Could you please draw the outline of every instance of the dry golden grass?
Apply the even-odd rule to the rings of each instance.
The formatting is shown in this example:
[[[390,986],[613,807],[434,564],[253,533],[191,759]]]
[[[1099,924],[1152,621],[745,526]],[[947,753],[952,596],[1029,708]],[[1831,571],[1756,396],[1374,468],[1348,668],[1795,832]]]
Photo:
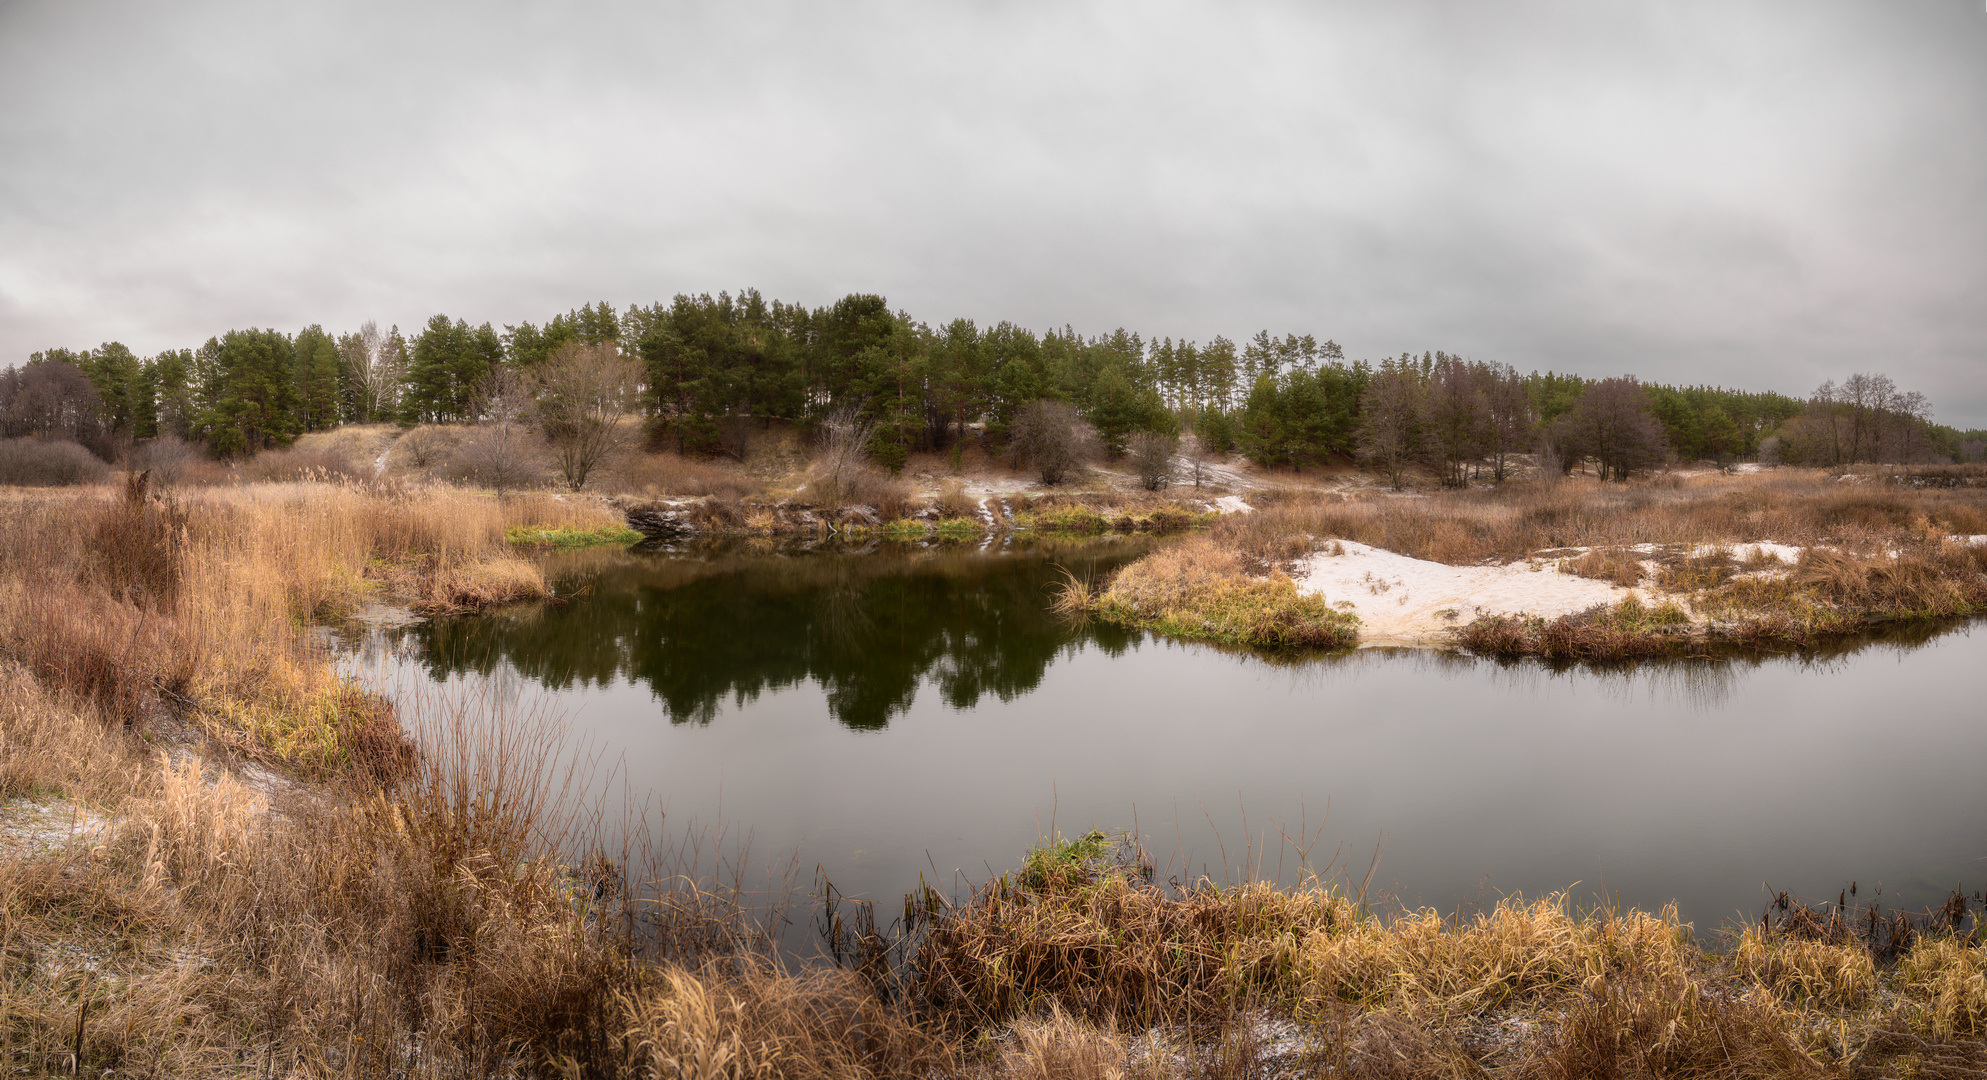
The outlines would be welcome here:
[[[1673,912],[1578,911],[1563,895],[1456,919],[1414,910],[1383,918],[1325,883],[1158,886],[1140,860],[1102,861],[1066,844],[953,908],[929,897],[899,970],[781,967],[734,897],[704,879],[598,851],[555,728],[473,698],[410,703],[404,715],[332,678],[302,629],[391,584],[421,593],[428,578],[512,589],[532,575],[504,564],[505,527],[590,527],[612,518],[597,503],[532,496],[499,501],[453,490],[295,484],[209,489],[162,502],[141,490],[0,494],[0,795],[102,823],[77,833],[0,823],[0,1062],[25,1074],[858,1078],[1264,1076],[1274,1068],[1355,1076],[1777,1076],[1840,1072],[1907,1059],[1929,1069],[1968,1060],[1987,1020],[1987,948],[1974,936],[1920,936],[1887,968],[1861,943],[1752,931],[1726,957],[1704,950]],[[1910,559],[1976,560],[1971,551],[1927,541],[1889,564],[1814,561],[1788,575],[1842,597],[1936,598],[1937,581]],[[1144,586],[1151,601],[1191,606],[1200,576],[1240,573],[1244,560],[1188,542]],[[1263,1017],[1302,1029],[1302,1057],[1271,1060]],[[325,782],[274,789],[225,748]]]
[[[1733,953],[1733,960],[1745,975],[1779,1000],[1797,1004],[1812,1002],[1823,1007],[1841,1009],[1856,1005],[1873,992],[1878,984],[1878,969],[1867,950],[1782,935],[1769,935],[1756,927],[1744,930]]]
[[[414,609],[425,614],[449,614],[475,612],[504,604],[544,598],[551,594],[541,566],[533,561],[513,556],[492,556],[470,563],[446,563],[436,559],[421,599],[414,604]]]
[[[1923,940],[1901,959],[1899,967],[1900,989],[1913,1006],[1919,1026],[1938,1037],[1987,1035],[1987,941],[1970,942],[1954,938]]]
[[[1604,547],[1591,549],[1585,554],[1566,563],[1566,568],[1576,575],[1627,587],[1639,585],[1645,577],[1642,556],[1634,550],[1617,547]]]
[[[1540,550],[1573,547],[1627,547],[1639,544],[1733,544],[1768,541],[1804,546],[1822,544],[1862,551],[1901,540],[1920,541],[1927,533],[1977,535],[1987,529],[1987,489],[1920,489],[1884,484],[1846,484],[1819,470],[1780,469],[1744,476],[1717,476],[1612,484],[1579,479],[1515,482],[1489,490],[1448,491],[1409,498],[1379,496],[1352,498],[1291,491],[1265,504],[1258,513],[1224,518],[1214,535],[1245,552],[1274,548],[1295,534],[1353,540],[1411,556],[1454,565],[1515,561]]]
[[[673,453],[630,452],[610,462],[605,480],[614,490],[646,497],[691,496],[712,496],[735,499],[763,494],[763,485],[736,465],[687,457]]]
[[[1357,619],[1332,607],[1322,596],[1301,594],[1293,580],[1278,570],[1261,577],[1249,574],[1240,554],[1205,537],[1193,537],[1155,553],[1119,571],[1089,602],[1088,611],[1098,618],[1123,625],[1145,627],[1172,637],[1262,648],[1344,648],[1356,643]],[[1075,601],[1066,593],[1062,607],[1070,607]]]
[[[316,770],[366,752],[381,723],[332,677],[328,663],[305,645],[305,627],[350,611],[370,596],[393,597],[451,610],[545,594],[537,566],[507,556],[506,527],[567,528],[618,524],[617,515],[600,503],[530,493],[500,500],[452,488],[302,483],[205,488],[171,494],[99,489],[0,496],[0,654],[25,667],[44,686],[83,697],[127,727],[170,713],[190,716],[216,735]]]

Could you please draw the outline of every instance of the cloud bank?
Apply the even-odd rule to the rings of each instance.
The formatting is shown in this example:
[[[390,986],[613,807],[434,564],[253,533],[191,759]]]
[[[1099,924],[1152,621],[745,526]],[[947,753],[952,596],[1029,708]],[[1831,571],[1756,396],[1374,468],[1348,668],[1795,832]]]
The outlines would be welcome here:
[[[44,347],[121,340],[140,352],[193,345],[228,327],[419,323],[432,313],[515,324],[601,298],[622,304],[743,286],[814,305],[853,291],[881,292],[912,315],[1205,339],[1269,329],[1333,337],[1355,358],[1437,348],[1533,368],[1800,393],[1853,370],[1881,370],[1931,397],[1942,422],[1987,424],[1987,13],[1971,0],[1893,2],[1184,4],[1155,3],[454,5],[0,2],[0,364]]]

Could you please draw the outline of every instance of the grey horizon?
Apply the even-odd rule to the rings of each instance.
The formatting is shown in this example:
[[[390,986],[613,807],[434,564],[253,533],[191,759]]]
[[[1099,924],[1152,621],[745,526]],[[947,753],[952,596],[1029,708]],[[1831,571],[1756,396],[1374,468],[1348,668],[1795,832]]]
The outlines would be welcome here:
[[[1436,349],[1532,368],[1801,394],[1853,371],[1880,371],[1931,398],[1938,422],[1974,428],[1987,414],[1987,13],[1976,0],[1851,3],[1164,5],[598,5],[557,12],[527,5],[183,5],[0,0],[0,365],[40,349],[117,340],[146,355],[244,326],[353,328],[367,318],[413,330],[435,312],[498,325],[543,319],[594,299],[623,304],[744,287],[812,306],[871,291],[918,318],[1239,341],[1260,329],[1335,338],[1353,359]]]

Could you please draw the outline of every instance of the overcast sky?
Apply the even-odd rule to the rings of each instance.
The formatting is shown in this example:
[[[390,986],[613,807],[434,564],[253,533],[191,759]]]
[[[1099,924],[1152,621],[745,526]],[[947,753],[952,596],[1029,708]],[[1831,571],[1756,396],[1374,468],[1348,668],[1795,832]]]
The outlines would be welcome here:
[[[1238,340],[1262,328],[1335,338],[1354,359],[1438,348],[1521,367],[1805,393],[1825,378],[1876,369],[1929,394],[1943,423],[1987,425],[1987,14],[1982,0],[1272,3],[534,4],[95,3],[0,0],[0,365],[42,348],[120,340],[142,354],[197,344],[230,327],[420,323],[435,312],[503,326],[604,298],[618,305],[746,286],[815,306],[852,291],[879,292],[916,317]]]

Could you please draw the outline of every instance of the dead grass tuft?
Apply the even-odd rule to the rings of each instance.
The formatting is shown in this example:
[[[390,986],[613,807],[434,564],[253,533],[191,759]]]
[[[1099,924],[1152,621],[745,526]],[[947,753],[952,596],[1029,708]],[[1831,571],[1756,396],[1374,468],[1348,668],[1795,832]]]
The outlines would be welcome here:
[[[415,610],[429,615],[474,613],[505,604],[545,598],[551,594],[542,569],[536,562],[513,556],[491,556],[466,564],[438,556],[432,560],[430,573],[421,598],[414,605]]]
[[[1581,577],[1609,582],[1618,586],[1631,587],[1641,584],[1645,576],[1641,555],[1630,548],[1595,548],[1576,559],[1569,560],[1564,568]]]
[[[1092,604],[1093,615],[1118,624],[1151,629],[1166,636],[1262,648],[1343,648],[1356,643],[1357,618],[1331,607],[1321,596],[1304,596],[1288,576],[1276,570],[1263,577],[1249,576],[1240,556],[1205,537],[1194,537],[1150,555],[1118,572]]]

